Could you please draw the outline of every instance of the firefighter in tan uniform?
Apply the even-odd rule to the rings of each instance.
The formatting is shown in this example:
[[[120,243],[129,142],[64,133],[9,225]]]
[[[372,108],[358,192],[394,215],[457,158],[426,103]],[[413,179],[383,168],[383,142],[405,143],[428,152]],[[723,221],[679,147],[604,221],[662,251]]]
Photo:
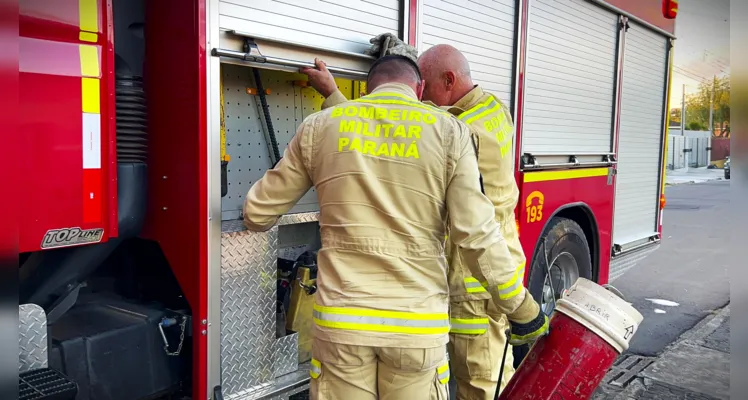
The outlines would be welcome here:
[[[458,50],[448,45],[437,45],[426,51],[418,60],[426,82],[423,98],[447,110],[468,125],[476,148],[484,193],[493,203],[495,216],[510,251],[514,275],[500,287],[500,298],[508,300],[525,294],[523,286],[525,259],[516,228],[514,212],[519,193],[512,171],[512,151],[513,125],[509,110],[496,98],[472,83],[468,62]],[[505,330],[510,327],[506,317],[491,300],[491,294],[485,289],[485,284],[473,276],[462,255],[449,241],[446,249],[450,267],[448,276],[450,288],[450,320],[451,324],[449,348],[450,361],[457,385],[457,399],[492,399],[497,387],[501,362],[506,342]],[[336,88],[333,78],[326,70],[324,63],[316,59],[317,69],[303,69],[313,86],[327,97],[324,107],[344,102],[345,98]],[[505,387],[514,372],[511,348],[507,350],[500,388]],[[515,331],[511,340],[512,344],[522,344],[528,341]],[[413,55],[410,50],[401,50],[402,54]]]
[[[508,300],[521,293],[524,281],[525,257],[517,232],[514,212],[519,194],[512,168],[513,121],[509,111],[498,98],[472,82],[468,61],[463,54],[450,45],[438,45],[428,49],[419,57],[418,62],[427,83],[423,98],[446,109],[470,127],[471,134],[476,144],[479,168],[485,193],[494,205],[495,216],[512,257],[515,275],[501,287],[500,297]],[[499,370],[507,338],[504,332],[509,326],[505,316],[490,302],[490,295],[479,281],[471,275],[460,252],[450,245],[447,250],[450,267],[450,313],[452,324],[450,335],[450,357],[452,370],[456,379],[458,399],[481,400],[493,399],[499,377]],[[508,348],[500,388],[504,388],[514,373],[512,351]]]
[[[244,206],[244,222],[249,230],[267,230],[313,186],[317,189],[320,211],[319,221],[322,243],[318,256],[319,269],[315,296],[310,395],[314,399],[447,399],[449,374],[446,346],[449,330],[447,264],[444,252],[444,236],[449,225],[450,238],[460,249],[474,275],[485,281],[497,307],[508,315],[515,329],[540,335],[547,326],[538,305],[526,290],[507,300],[501,294],[502,288],[515,277],[511,256],[492,215],[493,205],[481,192],[477,162],[467,126],[440,109],[418,102],[423,86],[417,65],[406,57],[392,56],[379,59],[371,68],[367,83],[370,94],[360,99],[348,101],[309,116],[301,124],[279,163],[249,189]]]

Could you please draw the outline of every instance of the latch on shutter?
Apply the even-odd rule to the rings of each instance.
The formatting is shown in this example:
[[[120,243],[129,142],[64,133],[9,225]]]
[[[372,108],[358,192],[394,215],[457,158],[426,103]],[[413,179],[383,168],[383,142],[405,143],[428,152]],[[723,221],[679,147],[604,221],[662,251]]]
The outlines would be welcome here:
[[[242,51],[222,48],[213,48],[211,52],[212,56],[232,58],[258,64],[268,64],[296,69],[306,67],[316,67],[312,62],[269,55],[269,53],[263,53],[260,49],[260,44],[264,48],[291,48],[302,49],[311,56],[319,56],[326,59],[331,55],[338,59],[357,60],[359,64],[367,65],[374,61],[373,57],[363,54],[353,53],[339,50],[317,47],[302,43],[283,41],[235,31],[229,32],[235,39],[239,38],[243,41]],[[358,69],[329,65],[328,69],[331,73],[358,79],[365,79],[368,74],[368,67]]]
[[[612,167],[610,168],[609,169],[607,179],[607,185],[612,185],[613,183],[613,176],[617,175],[617,169]]]

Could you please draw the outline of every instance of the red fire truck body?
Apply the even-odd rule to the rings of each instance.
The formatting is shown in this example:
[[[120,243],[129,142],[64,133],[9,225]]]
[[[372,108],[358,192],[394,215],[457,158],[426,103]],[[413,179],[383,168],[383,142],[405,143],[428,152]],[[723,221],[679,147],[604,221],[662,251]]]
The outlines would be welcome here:
[[[117,0],[23,0],[20,6],[19,78],[25,178],[31,183],[23,193],[20,213],[21,304],[38,304],[46,320],[43,365],[63,372],[78,385],[78,399],[131,399],[181,395],[207,399],[286,397],[303,390],[308,381],[308,353],[304,311],[312,296],[298,270],[315,272],[313,257],[319,246],[316,194],[312,191],[268,233],[251,233],[240,225],[241,204],[248,188],[273,164],[275,151],[281,152],[302,119],[319,109],[322,99],[296,71],[317,56],[327,60],[344,94],[359,97],[371,58],[363,55],[369,38],[386,31],[395,33],[421,51],[436,43],[451,43],[468,56],[475,81],[502,99],[513,111],[516,133],[513,149],[520,196],[515,216],[528,262],[526,285],[549,312],[558,294],[579,276],[607,284],[659,246],[664,202],[664,164],[671,55],[677,1],[485,0],[467,2],[438,0],[333,1],[219,0],[153,1]]]

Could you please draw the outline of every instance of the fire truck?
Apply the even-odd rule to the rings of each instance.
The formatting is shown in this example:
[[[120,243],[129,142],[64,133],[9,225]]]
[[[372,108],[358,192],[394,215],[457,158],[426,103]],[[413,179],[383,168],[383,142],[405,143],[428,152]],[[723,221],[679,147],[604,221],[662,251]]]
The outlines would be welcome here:
[[[373,57],[365,54],[371,37],[390,31],[421,51],[440,42],[454,45],[469,58],[473,79],[511,108],[517,130],[512,150],[520,196],[515,218],[529,267],[524,281],[546,312],[552,311],[559,294],[581,276],[606,285],[657,248],[661,242],[667,119],[676,1],[628,0],[156,0],[21,0],[19,57],[20,109],[26,188],[20,193],[19,391],[22,399],[69,394],[79,400],[296,398],[309,386],[311,316],[320,241],[316,192],[313,188],[269,232],[250,232],[242,225],[242,205],[248,189],[278,160],[302,119],[319,110],[323,99],[297,71],[318,56],[326,61],[342,92],[353,99],[365,93],[365,78]]]

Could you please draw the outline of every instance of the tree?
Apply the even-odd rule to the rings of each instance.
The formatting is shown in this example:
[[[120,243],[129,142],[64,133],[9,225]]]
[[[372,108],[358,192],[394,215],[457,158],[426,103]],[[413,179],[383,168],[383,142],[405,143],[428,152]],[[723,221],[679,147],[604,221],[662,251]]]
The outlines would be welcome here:
[[[706,126],[697,121],[692,121],[690,122],[689,122],[686,128],[688,130],[695,131],[699,131],[706,130]]]
[[[686,127],[702,127],[707,130],[725,132],[729,135],[730,115],[730,82],[729,77],[715,78],[713,82],[705,83],[700,84],[697,93],[686,96]],[[713,89],[714,89],[713,116],[713,127],[709,128],[709,109]]]

